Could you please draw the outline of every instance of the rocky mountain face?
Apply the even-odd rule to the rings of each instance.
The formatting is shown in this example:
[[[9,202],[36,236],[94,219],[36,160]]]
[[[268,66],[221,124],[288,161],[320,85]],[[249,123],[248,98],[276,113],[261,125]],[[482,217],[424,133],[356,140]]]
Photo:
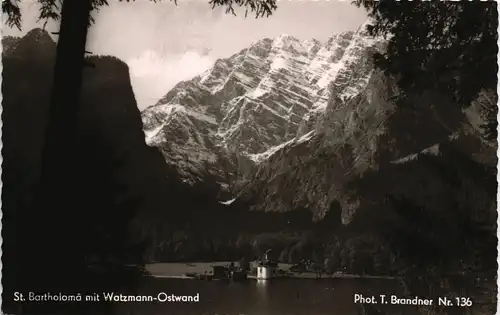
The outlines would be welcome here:
[[[212,69],[192,80],[180,83],[156,104],[142,112],[148,145],[159,147],[168,163],[176,166],[186,181],[193,182],[215,178],[236,202],[254,210],[282,212],[299,209],[310,210],[316,219],[321,219],[330,209],[340,206],[344,224],[350,223],[357,212],[382,204],[387,196],[402,196],[429,211],[452,211],[451,203],[470,202],[469,207],[489,218],[494,212],[495,195],[489,190],[486,203],[473,200],[463,201],[459,190],[450,190],[446,207],[441,204],[443,196],[440,192],[450,188],[450,180],[427,162],[428,155],[445,169],[461,168],[467,165],[481,169],[493,179],[496,162],[496,143],[488,143],[482,138],[481,124],[476,105],[466,112],[442,104],[450,101],[433,91],[412,97],[411,103],[422,106],[418,109],[396,107],[393,100],[398,94],[394,78],[387,77],[373,66],[372,52],[384,50],[385,40],[368,37],[364,25],[357,31],[333,35],[325,44],[314,40],[301,41],[289,36],[261,40],[227,59],[217,61]],[[366,187],[368,178],[378,178],[376,198],[358,187]],[[468,172],[460,181],[480,182],[485,179]]]
[[[370,52],[383,46],[383,42],[367,37],[364,31],[335,34],[325,44],[315,40],[302,41],[285,34],[274,39],[263,39],[227,59],[218,60],[211,69],[189,81],[179,83],[156,104],[143,111],[142,116],[148,145],[159,147],[167,162],[175,166],[186,182],[216,181],[223,190],[233,193],[248,179],[256,166],[289,141],[305,141],[313,135],[324,117],[328,102],[333,97],[341,100],[350,98],[365,89],[372,71]]]
[[[354,188],[364,184],[367,176],[377,176],[379,182],[371,182],[373,191],[369,194],[380,202],[388,195],[399,195],[404,191],[418,203],[443,200],[443,192],[448,189],[450,184],[438,170],[428,164],[427,157],[432,156],[443,169],[456,167],[455,172],[462,172],[462,167],[456,160],[474,164],[477,168],[490,171],[490,180],[495,178],[496,146],[483,140],[480,129],[474,128],[467,116],[459,110],[454,111],[450,109],[443,111],[431,106],[425,111],[415,111],[411,109],[396,109],[391,100],[397,92],[392,81],[378,73],[373,73],[365,91],[344,102],[338,99],[331,99],[321,122],[317,126],[313,136],[307,141],[291,141],[286,143],[273,155],[259,164],[252,180],[237,195],[254,210],[285,211],[292,209],[310,209],[319,220],[334,206],[341,204],[343,223],[350,223],[357,210],[362,209],[369,190],[361,192]],[[493,203],[477,212],[494,214],[494,195],[490,194],[487,200]],[[469,173],[468,181],[483,181],[482,177]],[[420,96],[415,101],[432,101],[431,96]],[[456,190],[454,197],[460,199],[462,195]],[[412,185],[425,185],[418,190]],[[391,187],[384,191],[384,185]],[[483,193],[481,187],[477,193]]]

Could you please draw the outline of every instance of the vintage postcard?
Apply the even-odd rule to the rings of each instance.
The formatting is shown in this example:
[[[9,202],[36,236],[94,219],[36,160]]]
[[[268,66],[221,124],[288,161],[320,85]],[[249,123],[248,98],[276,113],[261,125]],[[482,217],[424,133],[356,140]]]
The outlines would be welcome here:
[[[2,313],[11,315],[108,314],[141,315],[238,315],[495,314],[497,309],[497,92],[498,15],[496,1],[184,0],[173,1],[63,0],[6,0],[2,1]]]

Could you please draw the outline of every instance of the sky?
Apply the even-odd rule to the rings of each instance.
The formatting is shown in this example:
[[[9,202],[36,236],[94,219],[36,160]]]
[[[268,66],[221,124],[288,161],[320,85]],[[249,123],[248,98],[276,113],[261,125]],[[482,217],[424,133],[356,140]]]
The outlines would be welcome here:
[[[132,84],[140,110],[153,104],[170,90],[178,81],[187,80],[210,68],[217,59],[228,57],[262,38],[270,38],[285,34],[302,39],[317,39],[323,42],[335,33],[350,30],[356,30],[367,18],[366,11],[353,5],[350,0],[282,0],[277,3],[278,7],[272,16],[256,19],[251,13],[245,18],[243,11],[239,11],[236,16],[226,14],[223,8],[212,9],[207,0],[179,0],[177,5],[170,1],[156,3],[146,0],[138,0],[129,3],[109,0],[110,5],[101,8],[94,16],[96,22],[89,31],[88,50],[96,54],[116,56],[129,65]],[[2,31],[4,35],[21,35],[35,27],[40,27],[43,23],[37,22],[38,6],[35,0],[22,2],[23,26],[22,31],[5,27]],[[49,31],[57,31],[58,24],[50,21],[45,28]]]

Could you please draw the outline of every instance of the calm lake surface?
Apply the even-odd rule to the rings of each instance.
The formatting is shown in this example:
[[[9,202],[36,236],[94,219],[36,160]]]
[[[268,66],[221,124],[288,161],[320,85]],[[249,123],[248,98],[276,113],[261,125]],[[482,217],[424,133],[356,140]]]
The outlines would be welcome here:
[[[324,279],[320,280],[298,279],[278,279],[265,281],[251,280],[240,282],[218,281],[205,281],[150,277],[145,279],[141,286],[140,294],[156,296],[161,292],[168,294],[185,295],[194,295],[199,294],[200,302],[130,303],[119,303],[117,307],[120,314],[137,315],[141,314],[176,315],[283,315],[355,315],[362,314],[360,305],[354,303],[354,294],[362,294],[367,296],[384,294],[388,295],[395,294],[404,297],[403,291],[397,281],[380,279]],[[383,314],[403,314],[407,315],[418,314],[415,306],[391,306],[384,309]]]

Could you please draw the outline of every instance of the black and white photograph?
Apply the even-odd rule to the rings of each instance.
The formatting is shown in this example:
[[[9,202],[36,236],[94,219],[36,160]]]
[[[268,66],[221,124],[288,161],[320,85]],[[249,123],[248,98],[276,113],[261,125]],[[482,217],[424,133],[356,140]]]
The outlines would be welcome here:
[[[497,102],[498,11],[496,1],[246,0],[2,0],[2,194],[2,314],[11,315],[377,315],[494,315],[497,310]]]

